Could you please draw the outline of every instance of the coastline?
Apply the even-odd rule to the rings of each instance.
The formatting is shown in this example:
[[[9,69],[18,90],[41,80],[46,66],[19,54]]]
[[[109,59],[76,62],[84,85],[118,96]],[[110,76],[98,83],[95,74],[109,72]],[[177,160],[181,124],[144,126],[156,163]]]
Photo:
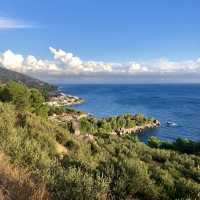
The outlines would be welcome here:
[[[137,134],[141,133],[145,130],[150,129],[158,128],[161,124],[159,120],[155,120],[152,122],[148,122],[143,125],[138,125],[132,128],[121,128],[118,133],[117,131],[116,134],[120,135],[120,136],[128,134]]]
[[[102,121],[105,119],[103,118],[99,118],[99,119],[90,114],[89,113],[80,111],[75,108],[73,108],[72,106],[85,103],[85,100],[77,96],[71,95],[72,94],[67,94],[60,88],[58,88],[55,92],[55,93],[50,95],[48,101],[46,102],[49,106],[57,108],[72,107],[71,110],[66,111],[59,113],[54,113],[51,117],[50,115],[49,119],[56,121],[60,123],[72,122],[72,124],[75,122],[80,124],[82,118],[88,119],[88,120],[92,118],[96,120]],[[113,135],[123,136],[129,134],[139,134],[143,132],[148,129],[152,129],[156,128],[160,126],[160,121],[156,119],[148,119],[144,117],[146,121],[141,125],[137,125],[137,122],[135,126],[129,128],[121,127],[117,129],[114,129],[109,133]],[[116,117],[111,115],[110,117],[107,117],[107,119],[111,118],[115,118]],[[120,117],[124,115],[122,115],[117,116]],[[79,130],[78,130],[79,133],[81,131]],[[132,113],[132,117],[134,116]],[[135,116],[137,115],[136,113]],[[91,133],[86,133],[89,134]]]
[[[77,96],[75,96],[68,94],[58,91],[57,91],[54,93],[50,94],[48,99],[46,103],[47,105],[52,106],[60,107],[63,106],[71,106],[84,103],[85,101],[85,100]]]

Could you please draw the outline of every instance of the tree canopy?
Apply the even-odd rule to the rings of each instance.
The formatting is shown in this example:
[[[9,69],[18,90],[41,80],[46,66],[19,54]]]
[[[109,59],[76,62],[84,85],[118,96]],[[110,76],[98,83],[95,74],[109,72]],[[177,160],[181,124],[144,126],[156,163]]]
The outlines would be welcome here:
[[[33,88],[29,88],[23,84],[18,83],[13,81],[11,81],[4,85],[1,85],[0,90],[0,100],[3,102],[8,102],[14,104],[18,110],[23,110],[31,112],[41,116],[47,116],[48,112],[48,107],[44,104],[45,100],[39,90]]]

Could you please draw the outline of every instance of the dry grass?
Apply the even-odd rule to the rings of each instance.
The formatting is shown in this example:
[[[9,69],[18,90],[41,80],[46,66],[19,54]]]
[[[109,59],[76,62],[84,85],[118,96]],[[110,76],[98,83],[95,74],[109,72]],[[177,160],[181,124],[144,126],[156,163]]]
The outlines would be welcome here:
[[[48,193],[44,184],[37,183],[31,178],[30,174],[23,169],[15,167],[9,163],[7,157],[2,153],[0,153],[0,200],[48,200],[50,199]]]
[[[58,143],[56,143],[56,150],[58,154],[64,155],[68,155],[68,149],[62,145]]]

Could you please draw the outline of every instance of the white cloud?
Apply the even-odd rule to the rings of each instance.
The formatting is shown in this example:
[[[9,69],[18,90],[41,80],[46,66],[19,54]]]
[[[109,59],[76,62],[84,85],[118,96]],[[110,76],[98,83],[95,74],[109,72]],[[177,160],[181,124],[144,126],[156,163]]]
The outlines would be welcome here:
[[[194,60],[176,61],[172,61],[168,59],[164,58],[157,59],[153,60],[141,61],[140,62],[132,61],[124,63],[117,63],[98,61],[84,61],[78,57],[73,55],[72,53],[66,52],[60,49],[56,49],[51,46],[49,49],[53,56],[53,60],[38,59],[31,55],[25,56],[18,54],[16,54],[10,50],[8,50],[0,54],[0,65],[6,68],[16,71],[31,75],[39,76],[54,77],[71,77],[76,76],[89,77],[110,76],[130,76],[139,76],[143,75],[148,76],[154,75],[152,76],[167,75],[172,75],[189,74],[193,73],[196,74],[200,74],[200,58]]]
[[[24,59],[22,55],[15,54],[10,50],[5,51],[1,56],[1,60],[0,58],[1,63],[4,67],[9,68],[15,70],[19,70],[17,69],[21,68],[22,62],[23,64]]]
[[[61,49],[57,50],[51,47],[49,47],[50,52],[53,54],[55,60],[59,61],[61,63],[57,64],[63,67],[63,71],[67,73],[72,73],[76,74],[85,73],[89,73],[106,72],[110,72],[112,71],[112,67],[111,64],[102,62],[90,61],[82,61],[79,57],[75,56],[71,53],[68,53],[62,50]]]
[[[21,20],[14,19],[5,17],[0,17],[0,29],[19,29],[28,28],[32,28],[35,26],[25,23],[27,22],[24,22]]]
[[[130,65],[128,69],[128,71],[130,74],[141,73],[145,73],[146,71],[146,73],[150,70],[146,67],[145,66],[141,66],[141,64],[134,62],[132,63],[130,63]]]

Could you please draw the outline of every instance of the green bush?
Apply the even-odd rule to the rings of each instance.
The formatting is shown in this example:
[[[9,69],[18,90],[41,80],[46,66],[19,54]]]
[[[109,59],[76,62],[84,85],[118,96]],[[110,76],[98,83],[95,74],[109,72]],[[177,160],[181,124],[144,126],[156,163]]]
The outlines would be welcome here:
[[[168,149],[170,149],[178,151],[183,153],[192,154],[200,154],[200,142],[195,142],[187,139],[183,139],[179,138],[172,142],[163,141],[155,137],[150,137],[150,139],[148,141],[148,145],[153,148]]]
[[[128,114],[124,114],[126,115],[120,115],[122,116],[104,118],[100,119],[96,119],[93,117],[82,118],[80,121],[81,121],[80,126],[81,124],[81,132],[84,133],[97,134],[95,133],[104,134],[109,134],[113,132],[117,132],[122,128],[132,128],[136,126],[137,125],[142,125],[147,122],[152,122],[155,120],[153,119],[148,119],[143,116],[144,115],[138,114],[134,115]]]
[[[1,86],[0,93],[0,101],[4,102],[8,102],[14,104],[18,110],[23,111],[29,111],[36,114],[37,115],[45,117],[49,116],[48,115],[48,108],[44,103],[45,100],[41,93],[36,89],[30,89],[24,85],[13,81],[10,82],[3,86]]]
[[[74,140],[69,140],[63,145],[66,147],[71,150],[78,150],[79,146],[78,143]]]

